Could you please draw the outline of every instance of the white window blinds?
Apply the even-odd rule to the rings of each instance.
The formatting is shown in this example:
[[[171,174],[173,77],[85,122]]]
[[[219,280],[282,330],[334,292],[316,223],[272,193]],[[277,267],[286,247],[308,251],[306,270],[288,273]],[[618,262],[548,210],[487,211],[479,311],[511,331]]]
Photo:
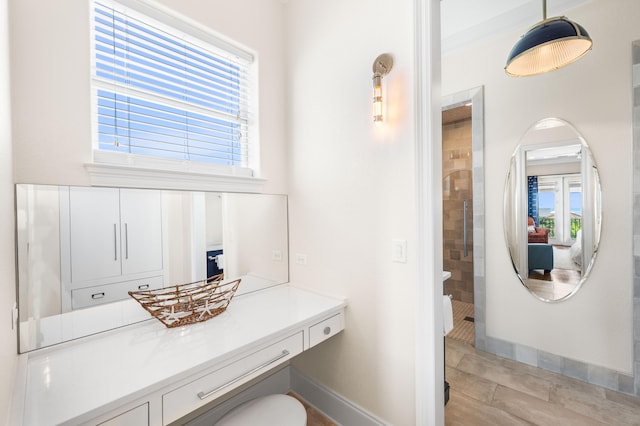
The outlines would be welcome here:
[[[247,167],[251,92],[249,88],[252,57],[248,54],[238,54],[204,42],[157,21],[113,3],[96,1],[93,5],[94,97],[96,104],[96,137],[98,150],[242,167]]]

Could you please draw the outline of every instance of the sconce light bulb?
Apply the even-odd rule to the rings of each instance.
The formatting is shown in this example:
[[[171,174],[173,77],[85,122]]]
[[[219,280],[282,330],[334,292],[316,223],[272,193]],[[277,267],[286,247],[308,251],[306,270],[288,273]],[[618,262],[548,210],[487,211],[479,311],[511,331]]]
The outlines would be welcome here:
[[[383,114],[382,107],[383,109],[382,101],[381,97],[377,98],[374,98],[373,109],[373,116],[374,122],[382,122],[383,120]]]
[[[376,74],[373,78],[374,87],[373,106],[373,116],[374,122],[378,123],[383,121],[383,112],[382,95],[381,76]]]
[[[382,96],[382,89],[381,85],[376,85],[378,86],[374,86],[374,99],[383,97]]]

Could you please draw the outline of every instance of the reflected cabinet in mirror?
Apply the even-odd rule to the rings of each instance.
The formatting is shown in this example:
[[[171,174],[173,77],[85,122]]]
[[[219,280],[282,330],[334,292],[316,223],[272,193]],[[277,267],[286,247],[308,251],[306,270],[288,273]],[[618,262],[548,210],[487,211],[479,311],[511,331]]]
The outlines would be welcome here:
[[[512,263],[519,279],[532,294],[544,301],[563,301],[576,293],[588,277],[596,256],[601,231],[601,194],[599,177],[595,162],[586,142],[573,126],[565,121],[554,118],[548,118],[539,121],[526,132],[512,157],[505,186],[504,213],[505,236]]]
[[[24,352],[145,320],[151,317],[128,295],[129,291],[152,289],[196,281],[223,273],[225,281],[241,278],[238,295],[288,281],[288,247],[287,198],[283,195],[195,192],[118,188],[59,186],[19,184],[16,188],[16,213],[20,352]]]

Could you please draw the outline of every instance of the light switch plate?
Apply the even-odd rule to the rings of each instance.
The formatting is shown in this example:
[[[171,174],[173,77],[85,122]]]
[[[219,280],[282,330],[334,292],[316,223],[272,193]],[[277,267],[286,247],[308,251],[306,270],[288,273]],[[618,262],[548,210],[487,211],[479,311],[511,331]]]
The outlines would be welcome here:
[[[407,241],[399,239],[392,239],[392,262],[405,263],[407,262]]]
[[[278,262],[282,261],[282,251],[277,249],[272,251],[272,260],[274,261],[278,261]]]

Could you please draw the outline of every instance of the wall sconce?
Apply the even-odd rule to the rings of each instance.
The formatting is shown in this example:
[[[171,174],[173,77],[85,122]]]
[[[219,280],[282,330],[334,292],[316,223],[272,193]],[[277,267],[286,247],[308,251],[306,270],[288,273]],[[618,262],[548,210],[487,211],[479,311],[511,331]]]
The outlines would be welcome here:
[[[374,91],[373,102],[373,119],[375,123],[379,123],[383,121],[382,85],[382,77],[386,76],[391,70],[393,66],[393,59],[391,55],[386,53],[378,56],[373,63],[373,87]]]
[[[579,59],[587,53],[592,47],[592,41],[587,32],[582,26],[564,17],[547,18],[546,0],[543,0],[543,20],[530,29],[515,45],[509,55],[505,69],[507,75],[517,77],[537,75],[558,69]]]

